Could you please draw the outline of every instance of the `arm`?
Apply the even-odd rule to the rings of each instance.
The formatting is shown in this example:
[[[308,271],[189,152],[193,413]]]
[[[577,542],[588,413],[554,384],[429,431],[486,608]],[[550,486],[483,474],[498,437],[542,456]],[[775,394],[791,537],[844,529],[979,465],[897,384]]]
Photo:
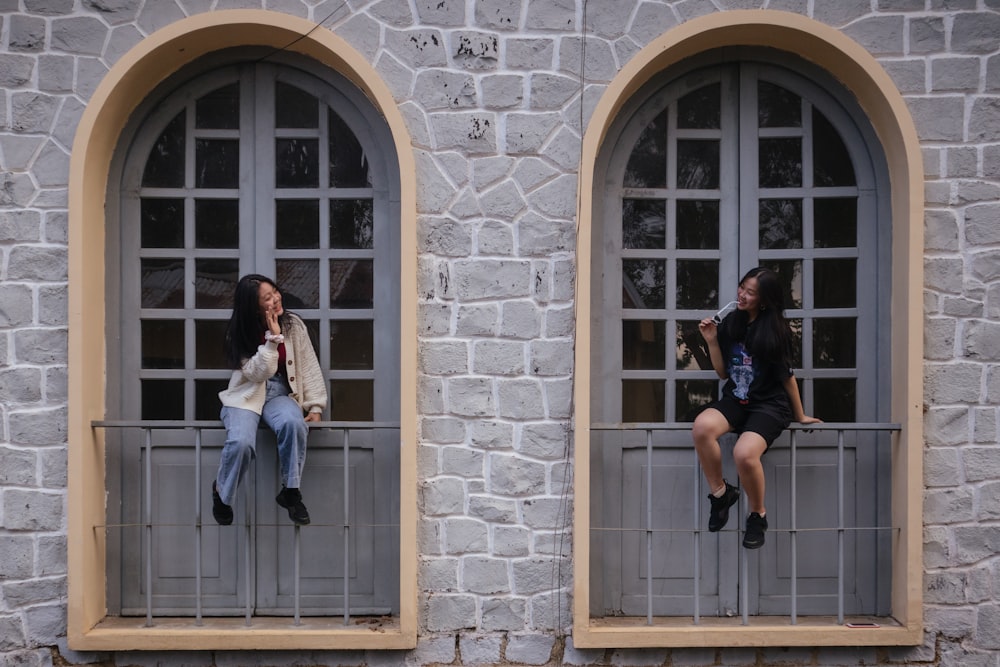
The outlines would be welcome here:
[[[728,375],[722,355],[717,336],[718,332],[716,322],[711,318],[706,318],[699,323],[699,330],[708,346],[711,361],[713,368],[722,381],[728,379]]]
[[[793,413],[793,420],[804,424],[817,423],[821,423],[821,419],[805,415],[797,383],[794,375],[789,374],[783,383],[785,391],[788,395]]]

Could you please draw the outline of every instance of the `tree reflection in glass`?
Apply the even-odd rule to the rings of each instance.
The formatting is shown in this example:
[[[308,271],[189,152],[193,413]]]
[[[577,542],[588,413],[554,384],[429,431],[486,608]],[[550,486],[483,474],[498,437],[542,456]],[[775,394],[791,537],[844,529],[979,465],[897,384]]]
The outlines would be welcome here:
[[[677,140],[677,189],[715,189],[719,188],[720,160],[720,143],[716,140]]]
[[[661,309],[665,307],[665,263],[661,260],[654,260],[636,259],[636,260],[622,260],[622,308],[651,309]]]
[[[802,161],[801,138],[759,138],[759,186],[763,188],[802,187]]]
[[[145,164],[142,179],[142,187],[184,187],[185,159],[185,137],[186,113],[182,111],[170,121],[154,143]]]
[[[682,129],[720,129],[721,109],[721,99],[720,95],[721,87],[719,83],[714,83],[702,87],[681,97],[678,101],[678,109],[677,128]]]
[[[812,114],[813,122],[813,143],[814,185],[818,187],[851,186],[856,184],[855,174],[852,161],[845,145],[840,135],[823,114],[814,109]]]
[[[802,199],[760,199],[759,204],[759,244],[761,249],[802,248],[802,238],[803,233],[802,218]]]
[[[710,309],[718,304],[719,294],[719,260],[677,260],[677,309]]]
[[[664,109],[642,131],[629,157],[623,180],[623,186],[630,188],[666,188],[668,109]]]
[[[758,127],[764,128],[795,127],[802,127],[802,107],[801,98],[787,89],[766,81],[758,81]]]
[[[664,249],[666,241],[666,202],[662,200],[634,199],[624,199],[622,203],[622,248],[627,249]]]

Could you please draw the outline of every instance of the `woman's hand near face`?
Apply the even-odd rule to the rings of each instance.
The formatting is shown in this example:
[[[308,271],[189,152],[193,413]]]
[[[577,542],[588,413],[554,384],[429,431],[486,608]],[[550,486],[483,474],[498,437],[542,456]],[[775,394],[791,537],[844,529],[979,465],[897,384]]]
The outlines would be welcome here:
[[[274,307],[268,307],[265,312],[265,321],[268,329],[273,335],[277,335],[281,333],[280,325],[278,321],[278,316]]]
[[[698,328],[706,342],[713,342],[717,340],[717,325],[713,318],[705,318],[699,322]]]

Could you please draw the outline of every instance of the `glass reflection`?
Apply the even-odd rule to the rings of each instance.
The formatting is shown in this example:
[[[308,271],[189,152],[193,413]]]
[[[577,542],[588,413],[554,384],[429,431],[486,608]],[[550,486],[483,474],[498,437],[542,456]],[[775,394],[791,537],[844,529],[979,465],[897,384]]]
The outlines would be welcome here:
[[[664,249],[666,245],[666,202],[662,200],[636,199],[624,199],[622,203],[622,247],[626,249]]]
[[[331,187],[346,188],[366,188],[372,186],[368,161],[363,148],[348,125],[331,109],[328,113],[329,145],[329,174]]]
[[[718,200],[679,200],[676,204],[676,247],[680,249],[718,249],[720,237],[719,226],[719,214],[720,208]]]
[[[319,200],[313,199],[280,199],[275,201],[276,229],[276,248],[287,248],[314,249],[319,247]]]
[[[665,262],[658,260],[623,260],[622,265],[623,274],[622,279],[622,308],[653,309],[665,309]]]
[[[373,308],[373,262],[369,260],[332,260],[330,264],[330,308],[336,308],[355,309],[360,308]]]
[[[813,109],[813,141],[814,185],[818,187],[845,186],[852,186],[856,184],[852,160],[840,135],[821,112]]]
[[[758,81],[758,126],[762,128],[787,127],[802,127],[801,98],[797,95],[781,87],[766,81]]]
[[[276,128],[319,128],[319,103],[316,97],[292,85],[279,81],[276,85],[275,94]]]
[[[195,412],[194,419],[199,420],[218,420],[220,416],[220,410],[219,393],[228,387],[228,380],[198,380],[194,381],[195,389]]]
[[[816,259],[814,265],[814,299],[816,308],[849,308],[857,305],[857,288],[855,266],[857,261],[853,259]]]
[[[226,249],[234,249],[239,247],[239,199],[197,199],[195,203],[195,245],[199,248]]]
[[[239,140],[205,139],[197,139],[195,147],[195,188],[237,188],[239,175]]]
[[[239,261],[235,259],[195,259],[195,307],[200,308],[208,308],[229,309],[233,308],[233,294],[239,275]]]
[[[275,172],[276,186],[280,188],[296,188],[317,187],[319,183],[319,161],[318,140],[303,138],[277,138],[276,142]]]
[[[717,129],[721,127],[721,86],[718,82],[700,88],[681,97],[678,102],[678,113],[677,126],[681,129]]]
[[[294,259],[276,260],[276,281],[281,288],[283,301],[289,309],[293,310],[307,308],[319,308],[320,303],[319,288],[319,264],[318,260]]]
[[[623,181],[623,186],[633,188],[666,188],[668,111],[664,109],[644,128],[630,154]]]
[[[184,324],[183,320],[166,320],[144,319],[141,322],[141,367],[151,369],[183,369],[185,364],[185,345]]]
[[[239,83],[234,83],[218,89],[198,99],[196,103],[195,118],[195,127],[201,129],[239,129]]]
[[[760,199],[759,204],[759,239],[760,249],[801,248],[803,232],[802,217],[802,199]]]
[[[143,379],[140,384],[142,420],[179,420],[184,418],[184,380]],[[218,419],[218,409],[216,415]],[[216,400],[218,405],[218,396]]]
[[[692,422],[708,403],[716,399],[718,394],[718,382],[714,380],[684,380],[676,382],[675,413],[675,419],[679,422]]]
[[[665,382],[661,380],[622,380],[622,403],[621,410],[623,422],[665,422]]]
[[[813,365],[817,368],[854,368],[856,363],[856,322],[854,318],[815,318],[813,322]]]
[[[790,357],[792,368],[803,368],[802,344],[803,336],[803,320],[800,318],[791,318],[787,320],[791,333],[791,342],[792,348]]]
[[[623,320],[622,325],[622,368],[627,370],[642,369],[665,369],[665,322],[658,320]]]
[[[718,268],[719,260],[677,260],[677,309],[710,309],[718,303],[719,296],[718,287],[719,281]]]
[[[843,422],[850,423],[856,421],[856,380],[847,378],[839,379],[817,379],[813,380],[814,408],[813,415],[827,422]]]
[[[707,345],[698,328],[699,320],[683,320],[676,323],[675,337],[676,359],[676,370],[713,370]]]
[[[842,198],[816,199],[814,207],[814,246],[818,248],[847,247],[855,247],[857,243],[857,199],[854,197]]]
[[[227,327],[227,320],[195,320],[195,367],[199,369],[219,369],[228,368],[228,364],[225,358],[224,349],[225,331]]]
[[[145,248],[181,248],[184,244],[184,211],[182,199],[155,199],[143,197],[140,202],[141,245]]]
[[[332,380],[330,386],[331,420],[336,421],[374,421],[374,382],[370,380]]]
[[[330,365],[332,369],[343,370],[373,370],[373,357],[374,337],[373,322],[369,320],[335,320],[330,322]]]
[[[358,199],[354,200],[330,200],[330,248],[347,249],[373,249],[374,224],[373,213],[373,201],[369,199]]]
[[[802,163],[801,138],[759,138],[759,186],[764,188],[797,187],[802,187]]]
[[[147,258],[140,260],[141,308],[184,308],[184,260],[179,258],[152,259]]]
[[[768,268],[775,272],[783,288],[783,292],[785,307],[798,309],[803,307],[802,293],[802,260],[767,260],[761,262],[761,266]]]
[[[185,159],[185,126],[186,112],[182,111],[169,123],[153,145],[144,167],[142,182],[143,187],[184,187]]]
[[[719,185],[720,161],[719,153],[720,143],[716,140],[677,140],[677,189],[717,189]]]

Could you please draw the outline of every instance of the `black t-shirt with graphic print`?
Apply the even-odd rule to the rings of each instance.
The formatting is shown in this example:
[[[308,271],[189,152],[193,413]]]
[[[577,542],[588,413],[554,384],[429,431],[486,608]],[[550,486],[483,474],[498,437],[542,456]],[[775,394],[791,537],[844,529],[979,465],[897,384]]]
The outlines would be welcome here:
[[[718,327],[718,340],[728,377],[723,389],[723,394],[749,407],[755,411],[767,413],[782,421],[790,421],[792,416],[790,402],[783,383],[793,372],[786,361],[771,362],[753,357],[745,347],[745,341],[757,321],[748,323],[743,339],[739,340],[731,340],[724,332],[728,329],[724,326]],[[737,315],[733,312],[727,318]]]

